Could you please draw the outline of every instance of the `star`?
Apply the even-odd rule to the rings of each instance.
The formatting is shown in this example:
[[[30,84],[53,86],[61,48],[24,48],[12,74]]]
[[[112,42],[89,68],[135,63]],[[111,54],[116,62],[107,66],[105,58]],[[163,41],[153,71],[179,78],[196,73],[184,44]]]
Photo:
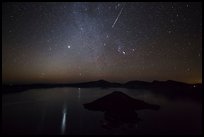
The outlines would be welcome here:
[[[29,4],[13,3],[9,3],[3,4],[2,21],[2,64],[2,73],[8,76],[7,79],[18,79],[17,75],[23,79],[33,80],[32,83],[39,82],[35,76],[36,73],[40,75],[46,70],[47,79],[39,79],[43,82],[74,82],[71,80],[81,81],[82,77],[87,81],[94,79],[108,78],[105,80],[112,80],[118,82],[141,78],[141,80],[146,80],[150,81],[162,78],[166,80],[171,79],[187,82],[201,79],[202,70],[202,38],[202,8],[201,3],[192,3],[188,2],[178,3],[139,3],[135,2],[131,3],[126,2],[122,3],[118,2],[110,3],[74,3],[60,3],[56,4],[46,3]],[[59,72],[63,77],[57,78]],[[128,73],[123,74],[124,70]],[[152,69],[152,73],[148,68]]]
[[[187,3],[186,7],[188,8],[189,6]]]
[[[191,70],[192,69],[188,68],[187,67],[186,72],[190,72]]]

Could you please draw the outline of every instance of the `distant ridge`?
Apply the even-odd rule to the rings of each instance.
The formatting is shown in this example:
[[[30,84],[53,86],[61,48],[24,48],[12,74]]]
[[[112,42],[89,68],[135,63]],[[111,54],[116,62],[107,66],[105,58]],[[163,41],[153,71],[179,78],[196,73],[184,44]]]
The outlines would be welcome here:
[[[201,90],[202,88],[202,84],[187,84],[187,83],[170,80],[164,81],[159,81],[155,80],[152,82],[140,81],[136,80],[132,81],[129,81],[123,84],[110,82],[103,80],[98,80],[96,81],[84,82],[80,83],[56,84],[37,84],[19,85],[3,85],[2,88],[3,93],[7,92],[28,90],[29,89],[45,88],[64,87],[73,87],[90,88],[94,87],[109,88],[114,88],[112,87],[119,88],[128,88],[133,89],[142,88],[146,89],[167,90]]]
[[[103,88],[108,87],[119,87],[123,85],[119,83],[114,83],[103,80],[99,80],[97,81],[93,81],[80,83],[72,84],[67,84],[71,86],[84,87],[105,87]]]

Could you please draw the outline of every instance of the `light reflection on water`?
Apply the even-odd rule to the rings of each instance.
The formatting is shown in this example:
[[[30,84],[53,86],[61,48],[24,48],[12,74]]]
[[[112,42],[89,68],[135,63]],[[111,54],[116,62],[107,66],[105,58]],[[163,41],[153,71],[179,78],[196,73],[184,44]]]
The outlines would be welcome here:
[[[84,88],[52,88],[48,89],[35,89],[15,94],[7,94],[2,96],[2,123],[3,133],[10,134],[82,134],[201,134],[201,122],[202,104],[193,100],[191,100],[180,98],[169,98],[168,96],[161,94],[157,94],[148,90],[118,89]],[[111,93],[116,90],[120,91],[134,98],[142,100],[146,102],[160,105],[161,107],[160,111],[142,110],[137,112],[138,116],[141,120],[134,129],[114,129],[108,130],[103,128],[101,123],[104,123],[104,113],[91,111],[84,109],[83,104],[86,103],[91,102],[106,95]]]
[[[65,133],[66,123],[67,112],[66,103],[64,103],[63,108],[62,116],[63,114],[62,119],[62,124],[61,128],[62,132],[60,133],[64,134]]]

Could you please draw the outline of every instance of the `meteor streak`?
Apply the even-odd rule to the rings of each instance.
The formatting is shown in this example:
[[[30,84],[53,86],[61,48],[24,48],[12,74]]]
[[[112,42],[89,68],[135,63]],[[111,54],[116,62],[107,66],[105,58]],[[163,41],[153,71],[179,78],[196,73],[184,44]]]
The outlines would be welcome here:
[[[112,25],[112,27],[113,29],[115,25],[122,12],[124,7],[122,7],[117,17]]]

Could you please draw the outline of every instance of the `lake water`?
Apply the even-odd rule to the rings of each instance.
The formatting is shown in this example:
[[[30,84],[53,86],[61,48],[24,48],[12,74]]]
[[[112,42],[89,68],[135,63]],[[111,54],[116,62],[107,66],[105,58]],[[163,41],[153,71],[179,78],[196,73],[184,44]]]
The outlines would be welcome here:
[[[18,93],[6,94],[2,96],[2,130],[3,134],[74,134],[72,135],[79,134],[201,134],[202,120],[202,103],[198,101],[181,97],[177,98],[156,93],[146,90],[111,88],[107,89],[95,88],[51,88],[49,89],[33,89]],[[102,126],[105,122],[104,116],[104,112],[95,111],[91,111],[84,108],[83,104],[91,102],[106,95],[118,90],[136,99],[142,100],[148,103],[160,105],[160,109],[156,111],[154,110],[141,110],[137,111],[138,117],[141,120],[133,127],[124,126],[116,128],[107,129]]]

